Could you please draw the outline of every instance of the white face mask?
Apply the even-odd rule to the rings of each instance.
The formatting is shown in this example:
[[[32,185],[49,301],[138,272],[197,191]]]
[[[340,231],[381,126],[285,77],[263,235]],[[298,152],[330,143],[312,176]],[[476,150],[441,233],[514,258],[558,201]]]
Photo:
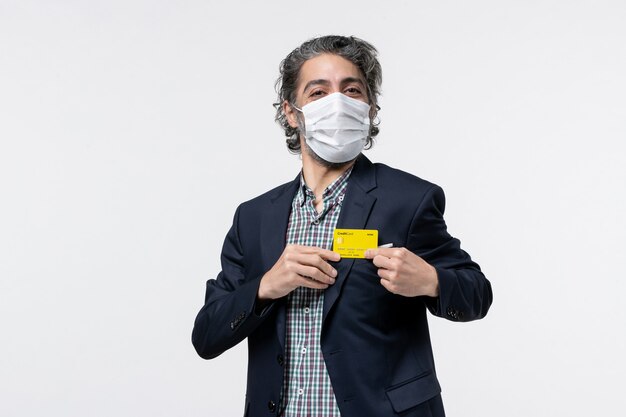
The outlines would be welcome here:
[[[326,161],[333,163],[341,163],[350,161],[357,157],[365,145],[370,129],[370,120],[369,115],[370,105],[337,92],[307,104],[301,109],[295,108],[303,113],[305,120],[305,140],[308,146],[320,157]]]

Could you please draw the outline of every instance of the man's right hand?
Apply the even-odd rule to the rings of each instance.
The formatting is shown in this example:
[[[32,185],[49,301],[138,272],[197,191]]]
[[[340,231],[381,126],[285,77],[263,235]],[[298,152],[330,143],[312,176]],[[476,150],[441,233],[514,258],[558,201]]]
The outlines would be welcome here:
[[[296,245],[287,245],[281,256],[273,267],[262,277],[257,295],[259,300],[268,300],[281,298],[300,286],[317,289],[325,289],[334,283],[338,272],[326,261],[340,261],[340,255],[331,251],[317,247]]]

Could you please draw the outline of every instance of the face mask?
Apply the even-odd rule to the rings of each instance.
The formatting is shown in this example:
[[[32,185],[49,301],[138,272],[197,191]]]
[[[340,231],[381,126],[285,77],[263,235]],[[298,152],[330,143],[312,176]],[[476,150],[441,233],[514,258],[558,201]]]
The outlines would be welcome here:
[[[370,105],[361,101],[348,97],[341,93],[334,93],[307,104],[301,109],[295,108],[303,113],[305,121],[305,140],[308,146],[321,158],[332,163],[341,163],[350,161],[357,157],[364,147],[370,128],[370,120],[369,115]]]

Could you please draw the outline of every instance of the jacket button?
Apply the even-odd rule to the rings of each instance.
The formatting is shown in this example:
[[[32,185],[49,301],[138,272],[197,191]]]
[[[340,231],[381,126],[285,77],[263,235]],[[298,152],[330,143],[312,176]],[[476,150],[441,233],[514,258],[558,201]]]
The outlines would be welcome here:
[[[277,361],[280,366],[283,366],[284,360],[284,358],[282,354],[279,354],[277,357]]]
[[[276,406],[275,402],[270,400],[268,403],[268,410],[271,412],[275,412],[276,408]]]

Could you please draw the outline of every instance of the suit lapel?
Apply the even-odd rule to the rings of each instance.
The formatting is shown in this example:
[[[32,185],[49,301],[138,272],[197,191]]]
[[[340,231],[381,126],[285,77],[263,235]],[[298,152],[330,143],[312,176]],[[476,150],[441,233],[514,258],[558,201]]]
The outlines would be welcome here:
[[[263,270],[268,271],[274,265],[281,255],[285,248],[287,228],[292,202],[300,182],[299,175],[295,180],[286,187],[273,199],[267,211],[263,213],[262,219],[260,227],[261,233],[261,249],[263,265]],[[276,314],[276,331],[282,348],[284,347],[285,341],[286,299],[279,299],[275,308],[277,309]]]
[[[261,248],[264,270],[268,270],[273,266],[280,256],[285,248],[287,227],[293,199],[300,181],[299,176],[271,200],[271,204],[263,214],[260,227],[261,235]]]
[[[350,176],[345,196],[336,228],[364,229],[376,199],[377,198],[367,193],[376,187],[375,169],[372,164],[365,156],[361,155],[357,160]],[[325,291],[324,299],[323,320],[325,321],[329,312],[341,293],[342,288],[354,262],[354,259],[347,259],[342,259],[335,265],[338,272],[336,282]]]

